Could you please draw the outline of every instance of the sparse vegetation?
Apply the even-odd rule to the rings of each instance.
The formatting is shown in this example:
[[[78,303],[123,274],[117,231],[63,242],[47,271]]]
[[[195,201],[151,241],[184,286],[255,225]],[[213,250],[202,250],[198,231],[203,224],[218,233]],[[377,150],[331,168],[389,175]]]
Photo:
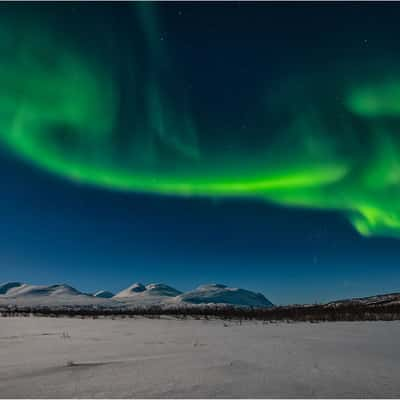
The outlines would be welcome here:
[[[133,318],[139,316],[151,318],[160,318],[160,316],[169,316],[181,319],[193,318],[198,319],[206,319],[215,318],[225,320],[234,320],[240,322],[247,320],[258,320],[267,323],[281,321],[289,322],[294,321],[319,322],[338,321],[383,321],[400,320],[400,304],[376,304],[370,305],[349,303],[351,304],[329,305],[291,306],[264,308],[254,308],[248,307],[244,308],[228,306],[181,307],[165,308],[156,306],[118,309],[119,308],[77,307],[55,307],[39,306],[35,307],[15,306],[0,307],[0,315],[4,317],[23,316],[62,317],[93,318]]]

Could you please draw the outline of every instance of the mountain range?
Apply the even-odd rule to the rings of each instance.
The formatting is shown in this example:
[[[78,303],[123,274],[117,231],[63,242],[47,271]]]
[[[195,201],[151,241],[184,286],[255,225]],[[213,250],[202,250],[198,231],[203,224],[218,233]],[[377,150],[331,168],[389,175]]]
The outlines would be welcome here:
[[[153,283],[146,285],[136,283],[119,292],[115,295],[107,290],[101,290],[91,294],[81,292],[67,284],[43,285],[34,285],[18,282],[8,282],[0,285],[0,305],[11,304],[28,306],[33,305],[59,306],[66,305],[86,305],[118,307],[130,307],[159,305],[160,306],[189,305],[228,305],[248,307],[272,307],[273,305],[264,295],[243,289],[231,288],[221,284],[213,284],[203,285],[191,291],[184,293],[170,286],[160,283]]]
[[[274,305],[262,294],[239,288],[233,288],[220,284],[212,284],[202,285],[193,290],[186,292],[182,292],[172,287],[162,283],[153,283],[146,285],[135,283],[115,294],[106,290],[100,290],[94,293],[84,293],[66,284],[42,285],[34,285],[18,282],[8,282],[0,285],[0,306],[14,305],[25,306],[84,306],[122,308],[155,306],[169,307],[189,305],[193,306],[210,305],[228,305],[242,307],[273,307]],[[325,307],[334,307],[351,304],[370,305],[383,305],[400,304],[400,293],[390,293],[366,297],[345,299],[333,301],[324,304]]]

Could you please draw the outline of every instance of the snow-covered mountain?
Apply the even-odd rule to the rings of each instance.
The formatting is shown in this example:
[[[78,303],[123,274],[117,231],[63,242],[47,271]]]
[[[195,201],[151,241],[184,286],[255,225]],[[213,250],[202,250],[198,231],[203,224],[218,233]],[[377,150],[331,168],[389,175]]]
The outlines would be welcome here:
[[[31,285],[26,283],[14,282],[9,282],[0,285],[0,305],[9,304],[28,306],[53,306],[76,305],[82,306],[102,304],[107,299],[101,298],[97,298],[87,294],[85,294],[70,286],[65,284],[45,285]]]
[[[0,293],[4,296],[10,297],[45,296],[58,296],[60,295],[65,296],[84,295],[74,288],[68,285],[63,284],[47,285],[31,285],[24,283],[14,282],[11,282],[0,285]]]
[[[146,287],[146,292],[150,294],[151,295],[157,296],[161,296],[174,297],[181,294],[182,292],[176,289],[164,284],[158,283],[151,283],[153,284],[148,284]]]
[[[33,285],[17,282],[11,282],[0,285],[0,305],[8,304],[31,305],[77,305],[117,307],[125,308],[157,305],[162,306],[202,305],[217,304],[240,306],[265,307],[271,307],[272,303],[261,294],[238,288],[230,288],[224,285],[218,284],[203,285],[192,291],[185,293],[165,284],[159,283],[153,283],[146,285],[136,283],[114,295],[109,291],[101,290],[91,295],[83,293],[66,284],[48,285]]]
[[[270,307],[274,305],[260,293],[255,293],[247,290],[236,288],[230,288],[221,284],[210,284],[206,285],[203,285],[192,291],[178,295],[178,301],[180,302],[196,304],[222,304],[242,306],[265,307]]]
[[[0,295],[6,295],[9,290],[14,288],[22,286],[23,284],[19,282],[6,282],[8,283],[1,284],[0,287]]]
[[[225,305],[252,307],[273,307],[272,303],[262,294],[239,288],[233,288],[220,284],[209,284],[200,286],[194,290],[183,293],[173,287],[160,283],[153,283],[146,285],[136,283],[121,291],[115,295],[107,290],[101,290],[91,295],[82,292],[66,284],[44,285],[34,285],[18,282],[8,282],[0,285],[0,306],[16,305],[27,306],[81,306],[108,307],[125,309],[131,307],[143,307],[155,305],[166,307],[184,306]],[[383,305],[400,304],[400,293],[391,293],[366,297],[339,300],[325,303],[323,307],[333,307],[350,304],[371,305],[385,304]]]
[[[114,298],[138,298],[151,296],[170,297],[174,297],[182,293],[182,292],[167,285],[159,283],[155,283],[149,284],[145,286],[140,283],[136,283],[121,291],[114,296]]]
[[[370,305],[380,305],[400,304],[400,293],[389,293],[391,294],[386,294],[364,297],[338,300],[327,303],[325,306],[337,306],[353,304]]]
[[[116,294],[112,299],[116,300],[134,305],[159,305],[170,304],[176,296],[180,295],[182,292],[170,286],[163,284],[159,283],[155,283],[149,284],[145,286],[140,283],[136,283]]]
[[[147,289],[146,288],[143,284],[139,283],[135,283],[133,284],[127,288],[117,293],[114,297],[117,298],[122,298],[131,297],[137,295],[137,294],[145,291]]]

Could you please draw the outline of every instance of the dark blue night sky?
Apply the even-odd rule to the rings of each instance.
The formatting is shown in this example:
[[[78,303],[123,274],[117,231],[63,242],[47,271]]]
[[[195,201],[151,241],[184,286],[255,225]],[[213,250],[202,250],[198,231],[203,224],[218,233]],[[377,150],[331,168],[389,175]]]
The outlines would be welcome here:
[[[165,195],[117,191],[92,185],[80,184],[40,169],[2,148],[0,155],[1,181],[0,212],[0,281],[16,280],[37,284],[66,283],[87,292],[103,289],[118,291],[135,282],[163,282],[182,290],[189,290],[201,284],[215,282],[262,292],[275,304],[313,302],[399,291],[400,239],[360,235],[342,213],[334,211],[286,207],[258,199],[221,198]],[[225,132],[235,126],[242,126],[244,137],[256,122],[251,117],[252,96],[260,90],[259,81],[264,78],[273,86],[278,78],[313,67],[323,71],[335,57],[365,57],[366,52],[372,57],[384,45],[388,52],[400,51],[399,5],[366,4],[272,3],[257,4],[234,2],[222,4],[200,3],[172,3],[161,5],[158,12],[162,23],[162,41],[168,41],[171,57],[187,71],[183,85],[193,93],[194,106],[201,121],[212,121]],[[80,21],[93,15],[87,22],[86,29],[100,20],[113,26],[113,38],[121,36],[129,37],[129,25],[123,5],[81,5],[84,12],[77,17]],[[120,54],[124,44],[119,41],[113,52]],[[243,109],[238,106],[236,98],[248,105]],[[60,6],[65,9],[77,7],[71,4]]]
[[[262,291],[275,303],[312,302],[352,296],[360,296],[397,290],[399,253],[398,239],[367,238],[360,236],[344,218],[337,214],[288,209],[253,201],[189,199],[116,193],[66,183],[25,167],[3,157],[3,195],[0,200],[1,220],[1,266],[3,280],[20,280],[36,283],[66,282],[82,290],[93,291],[103,287],[116,291],[135,281],[151,282],[158,281],[166,282],[181,289],[189,289],[204,282],[223,282],[227,284]]]

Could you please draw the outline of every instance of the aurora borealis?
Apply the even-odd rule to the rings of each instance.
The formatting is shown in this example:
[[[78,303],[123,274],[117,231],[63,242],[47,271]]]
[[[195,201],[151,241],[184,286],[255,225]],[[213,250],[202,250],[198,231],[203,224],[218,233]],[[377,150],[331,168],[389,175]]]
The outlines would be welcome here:
[[[239,97],[231,99],[235,109],[245,108],[253,125],[244,132],[238,124],[231,123],[228,130],[218,121],[219,105],[215,104],[207,115],[198,108],[194,94],[182,89],[180,77],[186,73],[175,56],[179,49],[170,48],[163,36],[162,16],[156,4],[126,4],[134,28],[126,38],[122,61],[116,57],[115,42],[105,47],[102,37],[94,40],[101,27],[83,35],[70,27],[66,31],[58,28],[53,13],[28,13],[17,18],[13,7],[1,18],[0,75],[1,144],[10,154],[43,170],[75,182],[112,190],[182,196],[237,197],[260,199],[283,206],[340,211],[361,235],[400,236],[400,141],[398,132],[400,121],[400,75],[396,58],[384,54],[368,63],[362,60],[344,58],[319,70],[312,66],[307,70],[295,71],[271,83],[267,73],[254,97],[254,106],[250,106]],[[233,122],[237,116],[233,110],[230,117]],[[110,62],[110,50],[116,58]]]
[[[395,3],[322,3],[204,2],[134,3],[96,2],[0,3],[0,234],[0,281],[23,281],[41,284],[65,283],[82,290],[119,290],[130,282],[162,282],[186,291],[208,281],[265,293],[275,304],[309,303],[399,291],[399,148],[400,42],[400,7]]]

